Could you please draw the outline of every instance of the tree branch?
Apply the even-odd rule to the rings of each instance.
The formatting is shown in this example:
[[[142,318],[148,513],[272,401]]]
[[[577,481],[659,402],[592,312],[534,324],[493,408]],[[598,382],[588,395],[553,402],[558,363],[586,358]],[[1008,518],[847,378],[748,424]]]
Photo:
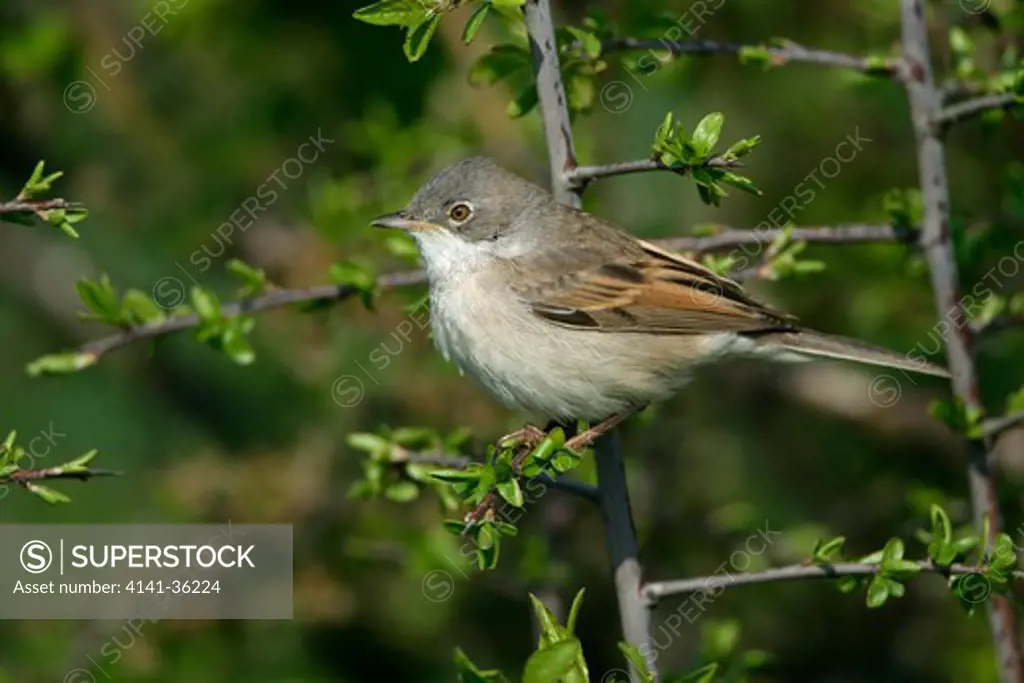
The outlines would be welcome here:
[[[818,578],[832,579],[844,576],[867,576],[877,574],[881,567],[877,564],[855,563],[838,563],[825,565],[798,564],[749,573],[717,575],[688,579],[648,583],[643,588],[643,598],[653,605],[669,597],[701,591],[710,591],[736,586]],[[984,571],[974,566],[955,564],[948,567],[939,566],[930,561],[920,561],[916,564],[921,571],[939,574],[947,577],[956,575],[975,574],[988,582],[984,598],[991,592],[991,584]],[[1016,571],[1012,573],[1015,579],[1024,579],[1024,572]]]
[[[473,463],[480,462],[472,457],[442,452],[416,452],[402,449],[389,462],[418,464],[456,469],[463,469]],[[545,475],[537,478],[543,483],[553,488],[576,496],[595,504],[599,501],[597,487],[577,480],[562,476],[555,478]]]
[[[1023,103],[1021,97],[1013,94],[992,94],[971,99],[948,106],[938,111],[934,120],[935,124],[942,130],[946,130],[956,124],[981,115],[988,111],[998,109],[1008,109]]]
[[[733,168],[744,167],[743,163],[737,160],[728,160],[716,157],[702,165],[676,169],[668,167],[659,160],[651,159],[620,162],[602,165],[586,166],[578,166],[566,172],[566,179],[572,187],[581,188],[592,180],[636,173],[656,171],[671,171],[677,173],[694,168]]]
[[[901,0],[904,83],[907,91],[917,146],[918,168],[923,199],[924,217],[921,242],[929,268],[938,314],[951,322],[943,327],[954,392],[968,409],[981,410],[980,392],[973,362],[973,336],[963,309],[958,272],[951,239],[948,184],[944,147],[935,123],[939,118],[942,96],[934,84],[923,0]],[[1001,526],[996,485],[987,444],[980,441],[969,441],[969,486],[975,524],[981,530],[988,521],[989,536],[983,539],[983,548],[993,547]],[[1024,658],[1021,651],[1016,610],[1004,596],[996,595],[988,605],[988,619],[996,650],[1000,680],[1004,683],[1021,683],[1024,679]]]
[[[1024,424],[1024,410],[1020,410],[1000,417],[987,419],[982,422],[982,438],[988,440],[995,440],[1005,432],[1009,430]]]
[[[111,470],[86,468],[70,470],[63,466],[33,470],[17,470],[6,475],[0,477],[0,485],[12,483],[28,488],[34,483],[45,480],[70,479],[85,481],[95,477],[112,476],[120,476],[122,472]]]
[[[296,304],[329,301],[343,301],[358,294],[358,289],[348,285],[321,285],[302,289],[278,289],[256,298],[224,304],[221,309],[224,316],[229,317],[264,311]],[[833,227],[798,227],[793,230],[793,240],[827,244],[879,243],[892,241],[911,242],[916,236],[915,232],[904,233],[885,225],[852,224]],[[202,322],[197,314],[173,315],[161,322],[136,327],[93,340],[79,347],[76,352],[91,355],[96,361],[111,352],[137,341],[142,341],[182,331],[198,326]],[[656,244],[671,249],[701,253],[738,246],[770,243],[782,233],[777,229],[764,230],[731,228],[727,226],[717,226],[718,232],[704,236],[683,236],[651,241]],[[378,278],[376,288],[381,291],[422,284],[427,281],[425,270],[406,270],[385,274]]]
[[[63,199],[58,198],[49,200],[33,201],[28,201],[17,199],[5,202],[0,202],[0,216],[16,213],[36,213],[56,209],[69,209],[82,208],[82,204],[73,202],[69,202]]]
[[[615,580],[624,640],[652,654],[650,643],[650,625],[651,613],[642,603],[639,593],[641,577],[627,487],[624,475],[622,454],[617,432],[613,432],[597,442],[596,452],[599,474],[599,494],[602,511],[615,511],[614,516],[604,516],[609,557]],[[525,22],[533,56],[537,90],[550,160],[553,194],[557,200],[577,208],[581,206],[580,192],[583,188],[571,180],[576,164],[569,113],[561,77],[557,44],[549,0],[527,0],[525,7]],[[657,672],[652,655],[647,658],[650,671]],[[634,671],[630,675],[633,683],[640,683],[638,673]]]
[[[765,46],[772,60],[773,65],[778,66],[793,62],[799,62],[829,67],[851,69],[863,72],[898,77],[897,69],[895,63],[880,65],[874,61],[841,53],[810,48],[794,43],[773,47]],[[606,41],[602,45],[602,53],[631,50],[668,50],[674,57],[685,54],[694,55],[708,55],[718,53],[727,53],[738,54],[745,48],[757,48],[762,46],[716,41],[691,41],[681,42],[656,39],[623,38]]]

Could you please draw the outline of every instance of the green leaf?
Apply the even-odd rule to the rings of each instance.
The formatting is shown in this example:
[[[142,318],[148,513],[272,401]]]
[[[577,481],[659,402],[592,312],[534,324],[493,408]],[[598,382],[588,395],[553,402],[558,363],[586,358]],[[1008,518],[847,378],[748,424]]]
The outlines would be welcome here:
[[[328,270],[328,276],[335,284],[351,286],[359,290],[372,290],[376,285],[376,273],[371,265],[346,261],[332,263]]]
[[[538,102],[538,94],[534,83],[530,83],[529,85],[521,89],[509,104],[507,108],[508,115],[512,118],[519,118],[526,115],[535,108]]]
[[[414,501],[418,496],[420,491],[418,486],[414,483],[410,481],[402,481],[390,485],[386,488],[384,494],[386,498],[395,502],[404,503]]]
[[[476,482],[481,479],[481,472],[477,471],[450,469],[437,470],[432,471],[429,476],[436,480],[448,483]]]
[[[346,442],[351,448],[373,454],[389,451],[391,447],[391,443],[386,439],[379,435],[371,433],[353,433],[346,436]]]
[[[510,44],[495,45],[488,53],[481,56],[471,67],[469,79],[471,84],[493,84],[520,70],[530,68],[531,58],[529,52],[518,46]]]
[[[763,46],[742,46],[738,53],[738,58],[741,64],[760,67],[767,69],[772,66],[772,58],[771,53],[767,47]]]
[[[32,483],[25,486],[29,491],[43,499],[46,502],[52,504],[68,503],[72,500],[68,496],[52,488],[38,484]]]
[[[132,324],[152,324],[160,322],[166,319],[166,314],[153,300],[150,296],[137,289],[130,289],[123,295],[122,307],[124,316]]]
[[[192,305],[199,316],[204,322],[212,322],[219,321],[221,317],[220,305],[216,297],[213,293],[198,286],[193,286],[190,292]]]
[[[95,364],[98,359],[94,354],[87,352],[69,352],[67,353],[45,355],[27,364],[26,370],[29,375],[34,377],[45,374],[61,374],[75,372]]]
[[[61,466],[62,469],[66,472],[79,472],[87,470],[90,462],[95,458],[99,451],[93,449]]]
[[[576,594],[571,605],[565,629],[567,633],[574,634],[579,611],[582,606],[583,599],[585,592],[585,588],[581,588]]]
[[[234,318],[227,324],[220,338],[221,347],[234,362],[240,365],[248,365],[255,361],[255,352],[245,335],[247,328],[245,321],[239,318]]]
[[[558,622],[555,616],[548,607],[541,602],[536,596],[531,593],[528,595],[538,623],[540,634],[539,643],[539,647],[545,647],[562,641],[569,635],[564,628]]]
[[[719,112],[715,112],[705,116],[698,124],[693,134],[692,141],[697,153],[702,159],[707,157],[718,142],[724,122],[724,114]]]
[[[410,27],[407,33],[403,48],[408,61],[415,62],[419,60],[425,52],[440,22],[441,18],[441,14],[428,15],[421,23]]]
[[[262,292],[266,284],[266,276],[265,271],[253,267],[238,259],[233,258],[228,261],[226,265],[228,271],[240,278],[245,283],[247,290],[247,295],[254,295]]]
[[[582,655],[582,649],[579,640],[573,638],[564,641],[552,644],[533,653],[527,661],[523,673],[523,683],[550,683],[562,679],[574,669],[578,657]]]
[[[880,575],[876,575],[871,580],[868,587],[866,603],[868,607],[873,608],[882,607],[890,596],[890,587],[888,582]]]
[[[518,509],[524,505],[524,495],[517,479],[513,477],[505,481],[497,483],[497,489],[502,498]]]
[[[464,652],[460,648],[456,648],[454,655],[454,662],[456,666],[460,683],[508,683],[508,680],[500,670],[482,670],[475,666]]]
[[[104,274],[97,283],[86,279],[79,280],[76,284],[76,289],[81,300],[89,310],[96,314],[96,318],[101,321],[116,324],[121,323],[121,307],[108,276]]]
[[[819,540],[815,545],[812,554],[814,562],[818,564],[826,564],[840,559],[843,546],[846,540],[845,536],[839,536],[828,540]]]
[[[932,531],[933,537],[941,540],[945,543],[952,542],[952,529],[950,520],[945,510],[939,505],[933,503],[930,506],[929,511],[932,527]]]
[[[526,0],[489,0],[494,9],[507,18],[514,21],[521,21],[523,18],[522,8],[525,4]]]
[[[674,681],[674,683],[712,683],[717,672],[718,667],[718,663],[711,663],[690,672]]]
[[[386,26],[390,25],[411,26],[421,21],[426,11],[414,0],[384,0],[368,6],[360,8],[353,13],[353,17],[364,22],[376,25]]]
[[[727,171],[723,171],[721,177],[721,181],[729,184],[739,189],[759,197],[763,194],[756,186],[752,180],[746,177]]]
[[[624,642],[618,642],[618,649],[623,653],[629,663],[639,675],[642,683],[655,683],[656,677],[649,669],[646,661],[638,647],[630,643]],[[607,683],[618,683],[613,679]]]
[[[762,140],[760,135],[756,135],[750,138],[744,138],[732,144],[722,156],[727,159],[738,159],[750,153],[754,148],[760,144]]]
[[[896,561],[902,560],[904,555],[905,550],[903,542],[898,538],[892,538],[887,542],[882,551],[882,558],[880,563],[883,568],[887,565]]]
[[[475,10],[466,24],[462,35],[462,39],[465,44],[470,44],[476,35],[482,25],[492,6],[489,0],[484,0]]]

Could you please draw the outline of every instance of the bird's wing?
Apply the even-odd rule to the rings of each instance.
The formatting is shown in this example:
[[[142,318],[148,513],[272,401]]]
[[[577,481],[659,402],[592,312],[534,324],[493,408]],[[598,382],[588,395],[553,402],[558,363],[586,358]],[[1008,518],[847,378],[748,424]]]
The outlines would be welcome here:
[[[572,328],[614,332],[638,332],[672,334],[697,334],[723,332],[748,332],[795,329],[797,319],[754,300],[736,281],[718,275],[699,263],[662,250],[655,246],[615,231],[613,242],[615,256],[564,248],[556,258],[549,251],[542,269],[535,258],[533,268],[516,263],[521,272],[512,286],[535,314],[551,322]]]

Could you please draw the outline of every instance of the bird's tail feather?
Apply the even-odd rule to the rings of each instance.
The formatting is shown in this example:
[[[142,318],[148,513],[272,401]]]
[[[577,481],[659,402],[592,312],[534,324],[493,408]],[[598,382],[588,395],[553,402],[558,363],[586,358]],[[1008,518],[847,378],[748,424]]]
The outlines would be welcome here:
[[[801,355],[846,360],[929,375],[948,378],[950,374],[945,368],[909,354],[902,354],[883,348],[870,345],[855,339],[809,331],[763,333],[752,337],[759,347],[770,352],[791,352]]]

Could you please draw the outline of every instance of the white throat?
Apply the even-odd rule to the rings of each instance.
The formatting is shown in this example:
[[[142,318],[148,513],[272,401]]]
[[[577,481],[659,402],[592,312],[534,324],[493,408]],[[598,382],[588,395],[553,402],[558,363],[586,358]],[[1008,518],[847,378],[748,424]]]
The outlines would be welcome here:
[[[413,233],[418,244],[428,273],[432,281],[443,281],[451,278],[478,272],[490,265],[497,259],[515,257],[522,254],[525,246],[518,240],[501,239],[494,241],[467,241],[445,230]]]

